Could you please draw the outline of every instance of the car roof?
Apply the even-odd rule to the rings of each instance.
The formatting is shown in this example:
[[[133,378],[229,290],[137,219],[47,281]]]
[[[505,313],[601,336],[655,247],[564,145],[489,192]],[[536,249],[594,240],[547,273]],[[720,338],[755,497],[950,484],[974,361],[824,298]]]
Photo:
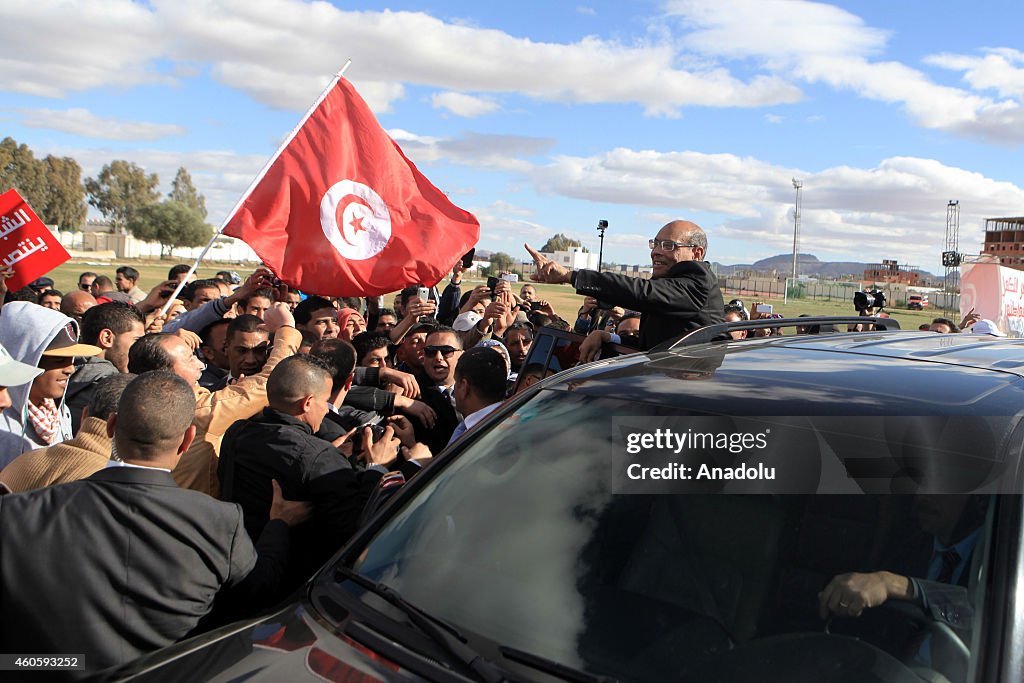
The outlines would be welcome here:
[[[710,414],[818,415],[1014,415],[1024,410],[1024,340],[967,335],[885,331],[788,336],[713,342],[624,356],[583,366],[545,381],[544,389],[571,391]]]

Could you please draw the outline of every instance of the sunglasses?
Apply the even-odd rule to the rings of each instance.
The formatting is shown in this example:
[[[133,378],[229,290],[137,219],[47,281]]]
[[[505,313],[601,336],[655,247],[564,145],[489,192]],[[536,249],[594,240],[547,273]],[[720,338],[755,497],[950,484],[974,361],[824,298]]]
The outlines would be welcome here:
[[[461,350],[454,347],[445,345],[433,345],[429,346],[424,346],[424,354],[428,356],[433,356],[440,352],[443,357],[447,358],[454,354],[455,352]]]

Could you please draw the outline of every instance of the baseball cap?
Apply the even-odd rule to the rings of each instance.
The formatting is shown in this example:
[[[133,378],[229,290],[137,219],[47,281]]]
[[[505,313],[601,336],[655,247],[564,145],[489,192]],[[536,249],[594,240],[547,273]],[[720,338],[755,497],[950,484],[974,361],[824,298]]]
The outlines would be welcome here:
[[[77,329],[73,323],[68,323],[50,343],[42,355],[53,357],[71,357],[78,356],[85,357],[98,355],[103,352],[101,348],[93,345],[78,343]]]
[[[21,362],[14,359],[4,347],[0,344],[0,386],[8,387],[13,386],[17,386],[28,383],[43,372],[43,370]]]
[[[998,329],[998,328],[994,322],[988,319],[982,319],[974,324],[972,330],[972,334],[977,335],[989,335],[999,337],[1006,337],[1007,335]]]
[[[471,311],[468,311],[456,317],[452,325],[453,329],[458,332],[465,332],[474,328],[483,318],[475,312]]]
[[[42,290],[49,289],[54,287],[54,280],[48,277],[41,277],[27,284],[29,288],[36,290]]]

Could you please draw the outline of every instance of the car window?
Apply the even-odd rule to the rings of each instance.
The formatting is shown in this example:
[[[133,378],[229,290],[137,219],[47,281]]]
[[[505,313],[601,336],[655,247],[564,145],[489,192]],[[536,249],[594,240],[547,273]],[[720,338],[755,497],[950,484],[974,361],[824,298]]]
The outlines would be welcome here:
[[[410,498],[358,552],[357,572],[395,588],[410,602],[453,625],[484,652],[503,645],[597,674],[637,681],[750,679],[758,669],[795,680],[847,670],[850,680],[914,680],[912,670],[937,672],[952,681],[966,680],[979,650],[991,532],[1004,497],[985,495],[931,496],[897,495],[614,495],[609,474],[611,415],[650,414],[651,408],[567,392],[543,391],[485,433]],[[891,598],[854,616],[835,604],[840,614],[828,610],[821,595],[853,575],[907,578],[908,599]],[[938,550],[954,545],[962,555],[954,564]]]

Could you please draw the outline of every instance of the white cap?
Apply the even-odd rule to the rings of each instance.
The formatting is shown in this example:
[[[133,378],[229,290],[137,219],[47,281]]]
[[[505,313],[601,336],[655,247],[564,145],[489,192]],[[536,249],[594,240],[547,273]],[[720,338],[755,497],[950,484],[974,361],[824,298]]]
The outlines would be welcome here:
[[[458,332],[465,332],[474,328],[483,318],[478,314],[472,311],[468,311],[457,316],[453,323],[452,328]]]
[[[25,384],[31,381],[43,372],[42,369],[23,363],[14,359],[4,347],[0,344],[0,386],[5,387],[17,386]]]
[[[1007,335],[1001,331],[999,329],[994,322],[988,319],[982,319],[974,324],[972,330],[972,334],[979,335],[989,335],[999,337],[1006,337]]]

